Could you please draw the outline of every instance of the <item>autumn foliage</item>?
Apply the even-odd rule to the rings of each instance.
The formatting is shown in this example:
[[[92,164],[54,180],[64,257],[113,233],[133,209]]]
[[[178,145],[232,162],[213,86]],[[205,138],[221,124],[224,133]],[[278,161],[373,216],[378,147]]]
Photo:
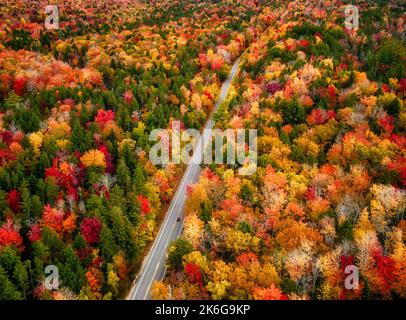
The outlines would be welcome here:
[[[262,19],[269,21],[268,27],[243,55],[239,77],[229,94],[231,98],[226,107],[220,108],[215,115],[218,129],[257,128],[258,155],[256,172],[250,176],[238,176],[237,165],[212,165],[204,167],[198,183],[188,187],[182,238],[195,250],[182,255],[183,269],[169,268],[166,278],[156,286],[171,288],[172,298],[243,299],[278,300],[297,299],[396,299],[405,297],[405,214],[406,203],[404,154],[405,110],[404,80],[406,76],[404,60],[395,66],[393,59],[406,50],[397,32],[404,29],[404,16],[389,10],[392,22],[376,21],[373,15],[387,6],[372,7],[367,1],[357,2],[363,21],[358,30],[349,31],[341,21],[341,1],[324,2],[299,0],[288,3],[287,9],[262,11]],[[218,68],[215,53],[199,54],[199,64]],[[358,276],[354,279],[348,270],[356,270]],[[192,285],[200,278],[203,284]],[[370,28],[372,22],[377,28]]]
[[[399,1],[356,1],[362,16],[358,30],[349,30],[343,22],[343,2],[307,0],[161,1],[67,0],[59,2],[60,30],[46,30],[44,8],[49,1],[2,0],[0,11],[0,223],[0,299],[117,299],[124,298],[154,238],[186,167],[174,164],[154,165],[148,155],[154,143],[149,136],[154,129],[170,129],[179,120],[181,133],[188,128],[202,129],[216,106],[222,86],[238,57],[239,69],[223,103],[212,115],[217,129],[258,129],[255,173],[248,176],[238,175],[242,165],[215,164],[203,165],[199,181],[187,188],[182,235],[169,246],[165,278],[150,287],[153,299],[256,299],[267,300],[324,299],[406,299],[406,190],[406,112],[405,108],[406,78],[403,8]],[[44,266],[58,265],[61,287],[50,291],[44,286]],[[358,288],[346,288],[347,266],[355,266],[359,273]]]

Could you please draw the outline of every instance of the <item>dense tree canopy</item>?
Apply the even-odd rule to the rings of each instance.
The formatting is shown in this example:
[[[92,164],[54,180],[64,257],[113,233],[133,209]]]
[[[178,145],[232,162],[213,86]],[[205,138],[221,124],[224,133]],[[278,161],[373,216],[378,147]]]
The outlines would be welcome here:
[[[183,126],[199,128],[206,120],[216,101],[221,83],[226,77],[233,62],[264,29],[266,25],[257,14],[264,8],[249,1],[222,2],[214,1],[111,1],[65,1],[59,4],[59,30],[47,30],[44,25],[46,1],[5,0],[1,5],[0,40],[0,206],[0,299],[105,299],[122,297],[130,284],[146,248],[157,232],[157,225],[181,175],[182,167],[153,165],[147,157],[150,148],[149,133],[156,128],[167,128],[172,120],[180,120]],[[45,269],[49,265],[58,266],[61,286],[57,291],[44,288]],[[182,256],[174,256],[174,262],[178,267],[182,262]],[[257,21],[248,31],[248,21]]]
[[[406,297],[405,266],[405,211],[406,207],[405,126],[405,47],[402,37],[405,7],[392,0],[374,5],[368,1],[356,1],[361,15],[359,29],[345,29],[342,1],[298,1],[276,3],[262,14],[271,20],[270,25],[243,55],[242,70],[234,84],[233,98],[214,115],[219,128],[254,128],[258,130],[258,168],[253,176],[241,176],[233,165],[212,165],[205,168],[198,183],[190,187],[185,209],[186,218],[182,239],[194,247],[190,253],[182,255],[182,266],[169,268],[165,280],[156,283],[153,289],[156,298],[187,299],[397,299]],[[359,273],[359,286],[354,289],[345,287],[348,266],[354,266]]]

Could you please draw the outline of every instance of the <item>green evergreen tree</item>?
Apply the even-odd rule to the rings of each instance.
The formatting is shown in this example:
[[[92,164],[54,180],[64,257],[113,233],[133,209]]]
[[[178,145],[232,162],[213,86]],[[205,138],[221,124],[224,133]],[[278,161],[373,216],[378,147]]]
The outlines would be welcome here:
[[[123,146],[122,153],[122,160],[123,158],[129,170],[134,170],[137,164],[136,158],[133,152],[128,144],[126,144]]]
[[[62,284],[68,287],[76,293],[79,293],[81,289],[85,284],[86,280],[85,275],[85,271],[81,265],[80,261],[76,254],[71,245],[67,245],[64,249],[61,255],[62,257],[61,262],[59,265],[59,270]]]
[[[180,270],[183,266],[183,256],[193,251],[193,247],[191,243],[186,240],[182,239],[177,239],[171,243],[170,247],[168,251],[168,256],[166,262],[167,266],[173,270]]]
[[[0,294],[0,300],[22,300],[23,298],[21,292],[18,291],[15,285],[11,282],[6,273],[3,267],[0,266],[0,289],[1,287]]]
[[[48,227],[43,227],[42,230],[42,240],[44,244],[49,250],[52,258],[56,258],[57,259],[63,250],[65,246],[64,242],[60,239],[57,233],[52,229]]]
[[[0,190],[0,221],[3,221],[5,217],[6,212],[10,210],[9,209],[6,198],[6,194],[1,188]]]
[[[32,211],[32,205],[30,192],[29,190],[26,182],[23,182],[22,186],[20,189],[21,197],[21,201],[20,208],[21,206],[21,211],[26,219],[28,219],[31,217]]]
[[[131,188],[131,183],[130,172],[124,160],[122,159],[120,159],[118,163],[116,171],[116,175],[118,179],[118,182],[121,187],[123,187],[126,192],[129,192]]]
[[[104,223],[103,224],[102,229],[100,235],[99,245],[101,252],[102,255],[105,261],[110,262],[108,261],[112,261],[113,257],[116,253],[118,249],[114,239],[113,233],[111,229]]]
[[[0,187],[4,190],[10,190],[11,188],[11,179],[10,175],[6,169],[4,168],[0,168]]]
[[[288,124],[294,125],[302,123],[306,121],[306,115],[304,109],[300,106],[298,101],[297,99],[293,99],[293,101],[289,102],[284,101],[282,102],[280,107],[282,112],[283,118],[285,123]]]
[[[128,206],[127,210],[128,214],[128,217],[131,223],[134,227],[138,225],[139,221],[140,213],[139,215],[140,210],[139,206],[139,202],[135,194],[136,193],[130,193],[128,196]]]
[[[125,197],[124,192],[118,185],[114,185],[116,186],[112,187],[110,194],[109,202],[111,206],[119,207],[124,210],[126,207],[126,205],[127,201]]]
[[[9,274],[9,278],[22,294],[23,298],[26,298],[26,294],[29,287],[28,276],[27,271],[15,249],[11,247],[7,247],[2,250],[0,257],[0,266]]]
[[[33,195],[31,198],[31,208],[32,216],[35,217],[39,218],[42,216],[43,206],[43,205],[39,196],[37,195]]]
[[[137,164],[136,168],[134,172],[133,179],[133,184],[137,193],[141,193],[144,194],[145,190],[145,181],[146,183],[145,171],[142,166]]]
[[[136,256],[138,252],[138,247],[135,240],[131,223],[119,207],[113,207],[111,211],[112,223],[112,230],[115,240],[119,247],[123,249],[127,256],[129,260],[133,260]]]
[[[79,118],[73,113],[72,112],[71,118],[72,134],[71,132],[70,140],[72,147],[72,151],[78,151],[82,153],[83,153],[89,148],[86,144],[86,140],[84,139],[86,135],[86,133],[80,122]]]

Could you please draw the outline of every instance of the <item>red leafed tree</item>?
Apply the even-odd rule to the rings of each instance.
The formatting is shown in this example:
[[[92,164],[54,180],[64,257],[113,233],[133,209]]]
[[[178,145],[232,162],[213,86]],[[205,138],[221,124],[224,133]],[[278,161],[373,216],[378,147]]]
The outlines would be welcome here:
[[[315,200],[317,197],[316,191],[316,187],[314,186],[310,186],[306,192],[304,196],[305,196],[305,198],[309,201]]]
[[[102,152],[104,154],[106,163],[106,173],[112,173],[114,172],[114,168],[112,162],[112,157],[107,148],[106,145],[102,144],[101,146],[100,144],[99,151]]]
[[[405,91],[406,93],[406,78],[403,78],[399,80],[399,87],[400,91],[404,93]]]
[[[341,269],[344,273],[346,267],[350,265],[354,265],[354,256],[344,256],[344,255],[340,257],[340,263]]]
[[[187,263],[185,266],[185,272],[188,277],[189,280],[194,283],[199,283],[197,284],[202,285],[202,273],[199,266],[193,263]]]
[[[253,296],[255,300],[288,300],[288,297],[278,288],[273,284],[272,284],[270,288],[256,288],[254,289]]]
[[[21,96],[25,93],[24,92],[26,86],[27,78],[24,76],[17,76],[14,80],[13,86],[13,90],[17,93],[16,94]]]
[[[221,208],[229,214],[229,216],[232,220],[236,219],[241,212],[243,212],[244,207],[240,204],[238,200],[234,198],[230,199],[224,199],[222,203],[221,204]]]
[[[249,253],[244,253],[237,257],[237,263],[244,267],[250,265],[250,264],[258,262],[258,258],[256,254],[251,252],[247,252]]]
[[[46,169],[45,172],[45,177],[54,177],[59,186],[69,189],[70,188],[77,182],[77,180],[73,175],[73,171],[71,168],[67,168],[67,173],[62,172],[59,167],[59,160],[58,158],[54,158],[52,167]]]
[[[214,71],[219,70],[220,70],[222,66],[223,66],[225,62],[223,58],[220,56],[214,56],[212,62],[211,61],[211,66]]]
[[[44,294],[46,290],[45,291],[45,287],[43,283],[41,283],[35,287],[32,294],[33,294],[33,298],[34,296],[35,298],[40,300],[41,299],[42,299]]]
[[[284,87],[277,81],[272,81],[266,85],[266,89],[268,93],[273,94],[282,89]]]
[[[340,270],[337,275],[337,279],[341,279],[338,281],[344,285],[345,279],[348,275],[346,272],[346,267],[348,266],[355,265],[355,257],[351,255],[347,256],[344,255],[340,257]],[[344,287],[341,291],[339,295],[339,299],[342,300],[352,300],[359,299],[360,295],[362,292],[362,283],[360,283],[360,287],[356,289],[348,289]]]
[[[404,149],[406,149],[406,136],[402,135],[395,134],[391,134],[390,139],[401,148]]]
[[[137,198],[140,204],[141,209],[141,213],[144,214],[148,214],[151,210],[149,200],[145,197],[141,195],[138,195]]]
[[[204,53],[200,53],[199,56],[199,61],[202,66],[203,67],[207,66],[208,62],[208,58],[206,54]]]
[[[102,225],[101,221],[98,218],[95,217],[91,218],[84,218],[81,225],[81,233],[82,235],[89,244],[98,243],[99,241],[99,237]]]
[[[220,180],[218,176],[209,168],[204,168],[206,169],[202,170],[201,176],[214,182],[219,182]]]
[[[307,116],[307,121],[312,125],[319,125],[324,123],[329,120],[333,118],[335,118],[336,114],[333,110],[328,110],[328,111],[320,109],[313,109],[310,114],[310,115]]]
[[[18,249],[22,250],[22,246],[23,240],[21,236],[17,230],[15,230],[15,228],[11,220],[9,219],[0,229],[0,250],[4,247],[12,245],[16,246]]]
[[[381,252],[377,250],[373,253],[373,257],[375,261],[375,267],[376,273],[379,277],[381,281],[380,282],[382,285],[381,290],[384,294],[388,294],[391,290],[392,284],[395,280],[395,263],[393,259],[387,256],[383,256]]]
[[[95,118],[95,122],[100,125],[101,128],[104,128],[106,124],[112,121],[114,121],[115,117],[115,113],[111,110],[106,110],[100,109],[97,114]]]
[[[398,156],[394,162],[387,165],[389,170],[393,170],[397,172],[399,175],[400,180],[403,186],[406,186],[406,158],[404,158],[400,156]]]
[[[7,195],[7,201],[8,205],[13,212],[16,213],[20,211],[20,195],[18,191],[14,189],[15,190],[11,190]]]
[[[35,224],[33,224],[28,232],[28,238],[30,241],[31,242],[35,242],[41,239],[41,229],[39,225]]]
[[[100,289],[101,282],[102,276],[101,271],[96,268],[92,267],[86,274],[86,278],[93,293],[97,293]]]
[[[189,185],[186,186],[186,192],[187,196],[190,196],[192,194],[193,190],[193,186],[189,184]]]
[[[14,160],[15,158],[15,156],[9,151],[11,150],[5,149],[0,149],[0,165],[1,165],[6,162],[10,160]]]
[[[391,134],[394,128],[394,120],[393,116],[388,115],[384,117],[383,117],[378,120],[378,123],[387,133]]]
[[[130,90],[128,90],[124,92],[123,97],[125,102],[129,104],[131,104],[133,100],[133,92]]]
[[[160,194],[161,198],[165,201],[168,201],[169,199],[169,198],[167,193],[170,188],[169,181],[168,183],[168,178],[163,174],[161,175],[157,175],[154,177],[154,181],[157,186],[158,186],[160,190]]]
[[[63,228],[63,224],[64,214],[62,211],[52,208],[50,205],[46,205],[44,209],[43,215],[43,219],[44,225],[49,227],[55,230],[56,232],[61,233]]]
[[[328,89],[328,93],[331,100],[334,101],[336,96],[337,89],[332,85],[329,85],[327,89]]]
[[[307,40],[305,39],[303,39],[299,41],[298,45],[302,47],[306,47],[305,48],[309,46],[310,44],[311,43]]]
[[[9,145],[13,140],[13,133],[9,130],[7,130],[0,133],[0,138],[5,144]]]

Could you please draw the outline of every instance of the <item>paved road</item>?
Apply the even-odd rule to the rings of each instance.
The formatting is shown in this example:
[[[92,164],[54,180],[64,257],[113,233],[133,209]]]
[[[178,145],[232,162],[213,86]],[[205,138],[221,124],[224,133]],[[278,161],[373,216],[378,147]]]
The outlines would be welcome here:
[[[201,169],[200,162],[203,146],[202,141],[207,141],[210,136],[210,132],[208,129],[213,129],[214,123],[212,117],[207,121],[201,142],[197,146],[193,158],[186,170],[172,201],[162,224],[148,255],[144,260],[141,270],[133,285],[127,298],[129,300],[145,300],[150,299],[150,290],[154,281],[163,279],[166,271],[165,263],[168,245],[179,237],[182,231],[183,225],[183,210],[186,198],[186,189],[189,184],[196,183],[199,178]],[[234,64],[230,72],[229,76],[223,84],[220,93],[219,98],[214,108],[213,113],[214,113],[226,97],[231,83],[238,70],[239,64],[239,58]],[[180,218],[179,222],[176,220]]]

